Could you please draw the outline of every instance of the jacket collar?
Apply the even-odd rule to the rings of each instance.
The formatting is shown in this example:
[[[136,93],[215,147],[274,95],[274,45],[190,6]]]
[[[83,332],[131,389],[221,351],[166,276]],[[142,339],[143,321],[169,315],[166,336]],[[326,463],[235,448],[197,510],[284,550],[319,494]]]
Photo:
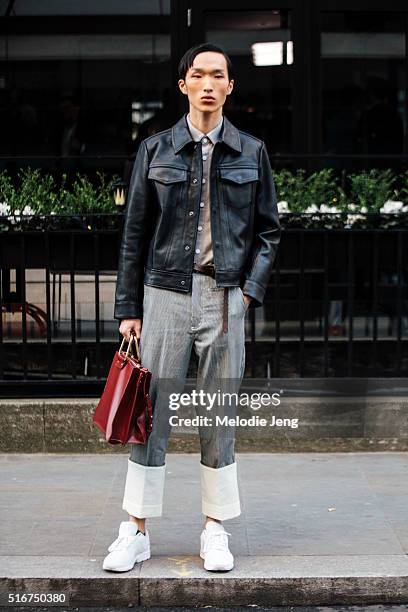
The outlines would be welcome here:
[[[187,144],[194,141],[188,128],[187,119],[186,120],[187,114],[186,112],[172,128],[172,141],[174,150],[176,154]],[[227,119],[224,114],[223,121],[223,128],[219,138],[219,140],[223,142],[235,151],[240,152],[242,151],[241,143],[238,129]]]

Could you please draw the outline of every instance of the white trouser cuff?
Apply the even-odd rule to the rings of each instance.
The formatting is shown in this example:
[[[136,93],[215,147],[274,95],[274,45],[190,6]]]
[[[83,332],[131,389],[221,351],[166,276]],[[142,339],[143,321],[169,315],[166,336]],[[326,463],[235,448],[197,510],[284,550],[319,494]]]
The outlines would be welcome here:
[[[158,516],[162,515],[165,474],[166,465],[160,466],[144,466],[128,459],[128,466],[122,508],[132,516],[139,518],[144,518]]]
[[[200,463],[202,502],[202,513],[207,516],[220,520],[226,520],[240,515],[241,513],[237,475],[237,462],[231,464],[220,468],[212,468]]]

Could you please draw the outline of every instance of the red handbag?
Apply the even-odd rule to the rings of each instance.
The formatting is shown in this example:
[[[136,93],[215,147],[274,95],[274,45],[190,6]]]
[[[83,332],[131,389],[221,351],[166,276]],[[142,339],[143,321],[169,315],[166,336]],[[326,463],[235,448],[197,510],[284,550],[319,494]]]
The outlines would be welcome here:
[[[106,441],[112,444],[120,444],[124,445],[128,443],[145,444],[152,429],[153,423],[153,410],[149,392],[151,377],[151,372],[141,365],[139,344],[137,338],[131,334],[126,353],[122,350],[125,338],[123,340],[113,359],[103,393],[93,415],[93,422],[105,436]],[[136,346],[137,356],[130,354],[130,350],[134,341]]]

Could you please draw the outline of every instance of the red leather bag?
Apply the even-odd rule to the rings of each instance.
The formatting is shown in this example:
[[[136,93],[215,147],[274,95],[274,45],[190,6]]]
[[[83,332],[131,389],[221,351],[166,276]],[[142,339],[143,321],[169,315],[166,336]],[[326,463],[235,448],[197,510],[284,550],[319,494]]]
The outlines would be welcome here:
[[[153,410],[149,392],[151,377],[151,372],[141,364],[139,344],[135,336],[131,334],[126,353],[122,351],[125,337],[113,359],[103,393],[93,415],[93,422],[105,436],[106,441],[112,444],[120,444],[124,445],[128,443],[145,444],[152,429],[153,423]],[[138,356],[129,353],[134,341]]]

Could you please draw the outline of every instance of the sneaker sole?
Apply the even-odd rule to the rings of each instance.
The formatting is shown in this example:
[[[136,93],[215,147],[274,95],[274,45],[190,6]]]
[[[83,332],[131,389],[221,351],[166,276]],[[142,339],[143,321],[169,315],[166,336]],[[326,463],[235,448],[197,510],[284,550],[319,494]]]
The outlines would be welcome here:
[[[210,567],[206,566],[205,560],[205,556],[201,553],[200,552],[200,556],[204,561],[204,569],[206,569],[208,571],[229,571],[233,569],[234,565],[233,563],[227,566],[222,566],[224,567],[218,566]]]
[[[137,556],[136,560],[131,564],[127,566],[123,567],[110,567],[106,565],[104,562],[102,567],[104,570],[111,571],[124,572],[133,569],[134,565],[137,563],[148,560],[151,556],[150,549],[148,551],[144,552]]]

